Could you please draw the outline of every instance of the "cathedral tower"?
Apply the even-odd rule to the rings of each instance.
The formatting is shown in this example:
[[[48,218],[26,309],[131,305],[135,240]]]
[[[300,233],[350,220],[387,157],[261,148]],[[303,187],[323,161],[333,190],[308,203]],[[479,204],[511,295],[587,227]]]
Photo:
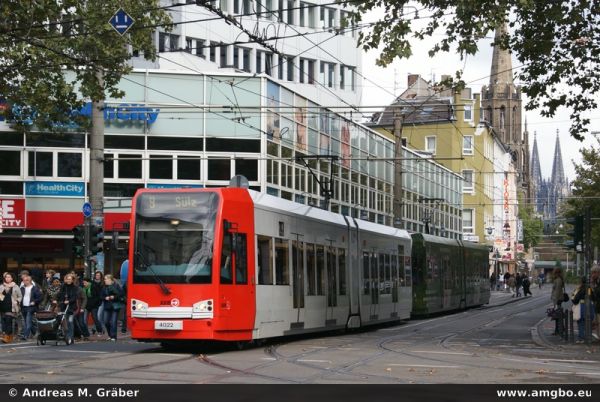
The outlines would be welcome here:
[[[526,198],[531,198],[534,194],[530,188],[529,154],[528,135],[527,130],[523,131],[521,122],[522,114],[522,100],[520,87],[515,85],[513,79],[512,61],[510,50],[501,48],[498,44],[494,45],[489,85],[482,87],[482,108],[485,120],[490,124],[501,140],[510,149],[519,175],[518,179],[519,189]],[[499,43],[502,37],[507,31],[506,23],[495,32],[495,43]]]

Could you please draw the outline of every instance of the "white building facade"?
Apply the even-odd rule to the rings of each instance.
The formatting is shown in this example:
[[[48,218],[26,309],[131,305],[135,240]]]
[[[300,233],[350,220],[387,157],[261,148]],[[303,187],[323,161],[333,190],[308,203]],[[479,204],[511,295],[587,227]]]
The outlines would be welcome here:
[[[205,73],[218,72],[243,72],[266,75],[277,81],[284,82],[290,89],[311,100],[324,106],[355,106],[361,103],[361,64],[362,50],[356,47],[357,27],[350,27],[346,21],[349,14],[345,8],[331,0],[217,0],[209,3],[238,22],[247,30],[273,48],[276,52],[251,39],[239,28],[227,22],[216,13],[192,1],[167,8],[175,25],[170,33],[160,27],[156,30],[154,39],[159,55],[155,62],[146,61],[132,49],[132,63],[135,68],[148,68],[164,70],[180,70]],[[164,6],[173,5],[174,1],[161,1]]]

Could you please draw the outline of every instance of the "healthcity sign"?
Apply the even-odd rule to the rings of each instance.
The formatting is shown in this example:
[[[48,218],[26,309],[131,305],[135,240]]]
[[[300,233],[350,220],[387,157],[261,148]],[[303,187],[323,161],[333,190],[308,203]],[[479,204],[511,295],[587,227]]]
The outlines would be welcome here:
[[[104,107],[104,119],[106,123],[141,123],[152,124],[157,120],[160,110],[159,108],[155,108],[147,107],[143,104],[127,103],[124,103],[113,106],[108,105]],[[11,112],[13,121],[17,121],[25,125],[33,125],[37,112],[28,107],[24,107],[19,105],[12,105]],[[71,117],[85,116],[91,118],[92,112],[92,103],[88,102],[80,109],[71,111]],[[78,126],[74,121],[67,123],[56,123],[57,126],[68,128],[77,128]]]

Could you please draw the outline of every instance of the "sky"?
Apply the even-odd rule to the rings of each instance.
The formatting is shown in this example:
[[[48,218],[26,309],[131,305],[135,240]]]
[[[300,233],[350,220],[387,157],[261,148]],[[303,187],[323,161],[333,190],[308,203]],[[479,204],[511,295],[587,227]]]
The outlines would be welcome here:
[[[386,68],[379,67],[374,63],[379,54],[377,50],[363,54],[363,80],[362,105],[379,105],[391,103],[394,99],[394,86],[396,96],[407,88],[407,74],[419,74],[427,80],[434,77],[437,82],[444,73],[453,76],[457,70],[463,69],[463,79],[474,93],[480,93],[482,85],[488,85],[492,58],[493,32],[479,42],[479,51],[475,56],[471,56],[462,61],[457,53],[442,53],[431,59],[427,53],[434,43],[443,37],[438,35],[426,41],[412,41],[413,53],[410,59],[397,60]],[[577,141],[569,135],[569,110],[560,108],[553,118],[542,117],[538,111],[522,111],[523,119],[527,118],[527,125],[530,136],[530,153],[533,148],[533,132],[537,133],[537,138],[542,174],[543,178],[549,178],[551,174],[557,130],[560,140],[565,174],[571,182],[575,177],[574,162],[581,163],[580,149],[597,143],[589,133],[583,142]],[[591,120],[590,131],[600,131],[600,110],[594,110],[587,115]],[[372,21],[381,16],[383,12],[377,11],[366,15],[364,21]],[[519,65],[513,55],[513,69]]]

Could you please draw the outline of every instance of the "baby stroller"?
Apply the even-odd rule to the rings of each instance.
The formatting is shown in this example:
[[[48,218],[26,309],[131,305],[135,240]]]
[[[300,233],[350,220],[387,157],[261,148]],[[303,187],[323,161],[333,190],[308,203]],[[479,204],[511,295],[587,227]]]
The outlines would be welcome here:
[[[53,310],[45,310],[36,312],[35,316],[39,333],[37,339],[37,345],[45,345],[47,340],[54,340],[56,346],[61,341],[65,341],[66,345],[73,344],[72,339],[68,339],[67,334],[67,320],[66,316],[68,311],[68,305],[64,312],[57,313]]]

